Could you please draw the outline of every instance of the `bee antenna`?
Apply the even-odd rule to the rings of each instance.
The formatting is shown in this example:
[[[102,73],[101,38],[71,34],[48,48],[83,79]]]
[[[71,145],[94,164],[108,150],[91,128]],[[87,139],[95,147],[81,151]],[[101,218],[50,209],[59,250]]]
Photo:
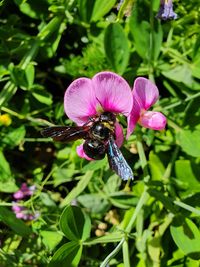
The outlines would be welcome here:
[[[96,99],[99,103],[102,107],[102,104],[98,98],[96,96]]]

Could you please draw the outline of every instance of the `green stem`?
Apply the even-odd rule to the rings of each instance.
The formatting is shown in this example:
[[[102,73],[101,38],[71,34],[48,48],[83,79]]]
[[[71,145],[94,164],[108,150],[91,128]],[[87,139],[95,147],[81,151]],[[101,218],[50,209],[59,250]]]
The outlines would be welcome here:
[[[142,208],[147,201],[148,199],[147,187],[146,185],[139,201],[131,218],[128,225],[125,230],[126,233],[130,233],[137,217]]]
[[[148,166],[145,153],[144,150],[143,145],[140,139],[140,137],[137,137],[137,148],[141,164],[141,166],[143,170],[145,182],[148,182],[149,178],[150,178],[148,170]]]
[[[110,261],[120,250],[122,246],[125,241],[125,237],[123,238],[122,239],[116,247],[105,259],[101,264],[100,267],[106,267],[107,265]]]
[[[153,6],[153,1],[150,1],[150,36],[149,53],[149,59],[148,63],[149,71],[148,69],[149,75],[149,79],[155,83],[154,74],[154,45],[155,47],[154,40],[154,23]]]
[[[172,169],[178,155],[180,148],[179,146],[176,146],[171,158],[170,162],[168,164],[164,174],[163,177],[164,180],[168,179],[171,175]]]
[[[186,97],[184,100],[181,100],[175,103],[169,105],[165,107],[164,106],[164,110],[172,109],[173,108],[183,104],[185,102],[189,101],[198,97],[200,97],[200,92],[197,93],[191,96]]]
[[[24,56],[19,64],[19,67],[21,67],[21,69],[26,69],[26,68],[28,65],[33,59],[36,55],[38,51],[40,43],[40,41],[39,40],[35,40],[31,48]]]
[[[129,267],[131,266],[130,263],[129,249],[128,244],[128,240],[125,240],[122,246],[123,258],[123,260],[124,266]]]
[[[174,201],[173,203],[178,206],[185,209],[198,215],[199,217],[200,215],[200,210],[195,209],[195,208],[187,204],[180,201]]]

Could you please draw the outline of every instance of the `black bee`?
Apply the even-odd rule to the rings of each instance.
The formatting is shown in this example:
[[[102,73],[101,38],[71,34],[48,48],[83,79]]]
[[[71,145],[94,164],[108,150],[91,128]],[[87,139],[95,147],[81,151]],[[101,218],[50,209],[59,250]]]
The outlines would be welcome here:
[[[78,139],[84,139],[83,148],[86,155],[91,158],[97,160],[103,159],[107,153],[110,168],[112,169],[124,180],[133,179],[133,175],[132,171],[115,142],[115,126],[116,118],[114,114],[109,112],[103,112],[100,116],[92,118],[88,122],[82,126],[55,126],[46,128],[41,131],[41,134],[45,137],[51,137],[54,141],[67,142],[74,141]]]

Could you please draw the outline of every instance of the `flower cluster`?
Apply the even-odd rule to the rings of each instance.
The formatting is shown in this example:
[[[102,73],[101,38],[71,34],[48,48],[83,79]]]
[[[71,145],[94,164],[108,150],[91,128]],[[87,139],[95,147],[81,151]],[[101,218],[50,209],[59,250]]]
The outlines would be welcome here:
[[[146,78],[138,77],[135,81],[132,92],[128,83],[120,76],[112,72],[100,72],[91,79],[87,78],[80,78],[73,81],[66,90],[64,100],[64,106],[67,116],[78,125],[81,126],[88,122],[91,117],[98,116],[105,111],[114,113],[115,115],[122,114],[127,117],[128,124],[127,131],[127,139],[133,131],[137,123],[138,123],[144,127],[156,130],[161,130],[165,128],[166,122],[166,118],[162,113],[153,111],[146,111],[158,100],[159,94],[156,85]],[[115,129],[116,143],[119,148],[122,145],[124,137],[122,128],[118,121],[115,124]],[[77,146],[77,154],[81,157],[85,158],[89,160],[83,149],[83,145]]]
[[[28,187],[26,183],[22,183],[21,187],[18,191],[13,194],[13,197],[18,200],[22,199],[28,196],[30,196],[34,193],[35,189],[35,186],[32,186]]]
[[[175,19],[177,19],[178,16],[177,15],[173,10],[173,7],[172,0],[161,0],[160,3],[160,8],[156,16],[158,18],[162,20]]]
[[[18,191],[13,194],[13,197],[16,201],[13,202],[12,209],[16,216],[16,218],[26,220],[31,220],[36,219],[39,215],[39,213],[37,211],[34,215],[33,213],[20,203],[20,200],[24,199],[30,196],[34,193],[35,189],[35,186],[32,186],[28,187],[26,183],[23,183]]]

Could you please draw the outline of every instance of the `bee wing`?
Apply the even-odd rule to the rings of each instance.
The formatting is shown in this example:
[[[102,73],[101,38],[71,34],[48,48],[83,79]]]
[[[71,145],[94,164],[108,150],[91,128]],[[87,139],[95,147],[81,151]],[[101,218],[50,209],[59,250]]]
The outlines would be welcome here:
[[[88,135],[89,126],[74,126],[76,127],[70,126],[54,126],[52,127],[48,127],[42,130],[41,133],[44,137],[49,137],[53,138],[54,141],[67,142],[74,141],[79,139],[86,138]]]
[[[134,179],[133,173],[130,167],[126,161],[118,147],[115,143],[114,139],[112,138],[110,138],[108,142],[108,147],[107,152],[109,164],[111,169],[116,172],[116,174],[120,176],[122,179],[123,180]]]

